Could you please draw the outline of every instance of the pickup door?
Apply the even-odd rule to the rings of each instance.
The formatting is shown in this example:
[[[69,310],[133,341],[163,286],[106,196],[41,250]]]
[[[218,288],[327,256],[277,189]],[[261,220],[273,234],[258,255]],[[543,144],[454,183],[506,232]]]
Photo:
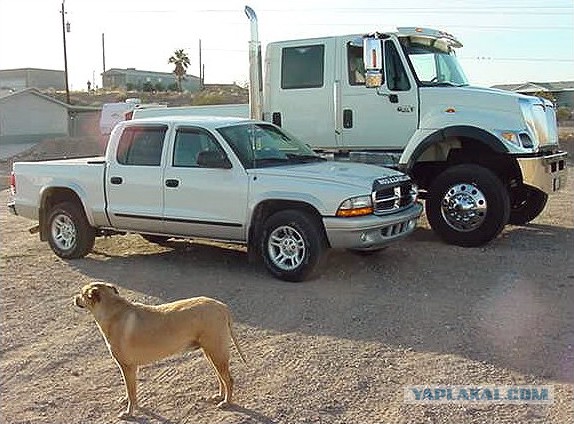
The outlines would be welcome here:
[[[236,240],[245,240],[245,227],[248,179],[245,171],[235,159],[231,168],[224,168],[202,161],[201,157],[209,156],[209,152],[218,152],[226,157],[226,152],[213,134],[206,129],[194,127],[177,128],[173,132],[163,125],[140,124],[127,126],[123,131],[118,144],[115,160],[110,160],[107,176],[107,188],[109,217],[113,227],[122,230]]]

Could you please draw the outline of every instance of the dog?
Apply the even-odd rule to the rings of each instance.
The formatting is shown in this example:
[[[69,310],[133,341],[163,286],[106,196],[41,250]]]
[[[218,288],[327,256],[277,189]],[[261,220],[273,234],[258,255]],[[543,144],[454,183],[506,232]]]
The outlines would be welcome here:
[[[126,388],[127,400],[127,409],[117,416],[122,419],[130,419],[137,404],[136,382],[138,367],[187,350],[195,350],[201,348],[206,358],[216,372],[219,384],[219,394],[211,398],[219,402],[218,407],[230,405],[233,391],[233,380],[230,374],[229,365],[230,352],[229,345],[231,339],[243,362],[246,362],[232,329],[232,319],[229,307],[223,303],[207,297],[195,297],[155,306],[132,302],[122,297],[115,285],[99,282],[94,282],[84,286],[74,300],[76,306],[87,309],[91,312],[112,356],[120,368]]]

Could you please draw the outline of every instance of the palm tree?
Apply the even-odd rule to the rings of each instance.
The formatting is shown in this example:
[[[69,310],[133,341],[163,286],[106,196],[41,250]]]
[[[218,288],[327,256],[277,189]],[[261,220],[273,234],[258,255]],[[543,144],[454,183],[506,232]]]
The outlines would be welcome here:
[[[168,63],[176,65],[173,73],[175,74],[178,86],[179,91],[182,92],[182,80],[184,80],[188,66],[190,65],[190,61],[189,56],[185,53],[183,49],[177,49],[171,57],[169,58]]]

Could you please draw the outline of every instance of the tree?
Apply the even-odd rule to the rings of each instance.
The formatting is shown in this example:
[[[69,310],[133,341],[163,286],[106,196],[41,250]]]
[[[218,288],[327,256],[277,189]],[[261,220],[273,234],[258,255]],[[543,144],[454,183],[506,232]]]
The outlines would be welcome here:
[[[190,61],[189,56],[185,53],[183,49],[177,49],[171,57],[169,58],[168,63],[175,65],[174,73],[177,81],[179,91],[182,92],[182,80],[184,80],[188,66],[190,65]]]

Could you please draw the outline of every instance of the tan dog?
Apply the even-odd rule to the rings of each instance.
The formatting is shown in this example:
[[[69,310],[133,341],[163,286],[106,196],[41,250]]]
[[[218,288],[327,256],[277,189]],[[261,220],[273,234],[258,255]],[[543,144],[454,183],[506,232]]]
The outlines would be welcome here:
[[[105,340],[111,354],[119,366],[125,382],[128,402],[127,410],[119,415],[120,418],[130,418],[137,404],[136,383],[138,366],[153,362],[179,352],[201,348],[216,372],[219,383],[219,395],[212,397],[221,401],[218,406],[224,406],[231,402],[233,382],[229,369],[229,338],[233,342],[243,362],[246,362],[233,334],[231,314],[228,306],[216,300],[205,297],[191,298],[155,306],[131,302],[120,296],[116,287],[110,284],[95,282],[83,287],[81,293],[75,297],[75,305],[90,310]]]

